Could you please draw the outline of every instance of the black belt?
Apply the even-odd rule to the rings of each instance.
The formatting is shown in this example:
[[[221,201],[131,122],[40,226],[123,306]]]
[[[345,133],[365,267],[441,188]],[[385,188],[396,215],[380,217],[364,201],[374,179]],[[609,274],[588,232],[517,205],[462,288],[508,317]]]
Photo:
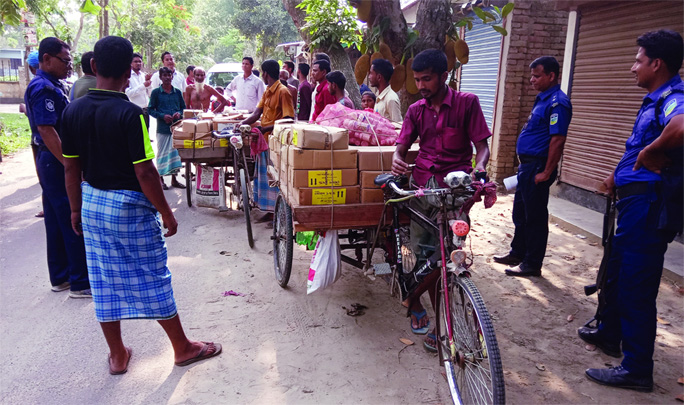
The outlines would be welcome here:
[[[627,184],[623,186],[617,187],[616,192],[619,200],[635,195],[639,195],[648,193],[652,191],[659,193],[661,189],[661,182],[633,182]]]
[[[522,155],[518,155],[518,160],[519,160],[521,164],[535,163],[540,162],[546,162],[547,158],[546,156],[542,156]]]

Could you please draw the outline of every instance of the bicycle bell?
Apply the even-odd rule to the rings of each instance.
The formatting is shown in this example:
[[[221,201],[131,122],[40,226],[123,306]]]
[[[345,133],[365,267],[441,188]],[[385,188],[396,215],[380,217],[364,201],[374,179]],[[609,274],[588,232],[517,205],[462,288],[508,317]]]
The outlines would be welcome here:
[[[445,175],[444,181],[449,187],[453,189],[453,188],[466,187],[472,184],[472,180],[471,176],[467,173],[463,171],[456,171],[448,173],[446,177]]]

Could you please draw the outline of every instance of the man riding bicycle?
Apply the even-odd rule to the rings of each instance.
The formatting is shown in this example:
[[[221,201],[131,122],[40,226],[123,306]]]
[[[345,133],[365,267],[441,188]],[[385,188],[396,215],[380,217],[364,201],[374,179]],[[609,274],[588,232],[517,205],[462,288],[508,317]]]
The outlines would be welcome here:
[[[392,173],[396,175],[405,174],[409,168],[404,158],[412,144],[420,137],[420,148],[411,177],[411,185],[428,188],[445,187],[444,178],[449,172],[461,170],[474,175],[479,172],[485,173],[490,154],[487,140],[491,135],[477,97],[473,94],[455,91],[445,84],[448,76],[446,54],[433,48],[418,53],[411,66],[417,86],[423,98],[409,107],[397,143],[397,148],[393,158]],[[408,307],[411,318],[411,330],[417,334],[428,334],[423,345],[430,351],[437,351],[433,327],[429,334],[430,326],[427,314],[420,301],[421,295],[428,289],[433,309],[435,305],[435,285],[439,277],[439,272],[431,271],[415,286],[402,292],[403,305]],[[433,271],[439,259],[438,236],[422,228],[412,221],[410,229],[411,248],[417,255],[418,263],[429,261]],[[410,205],[434,220],[439,210],[426,199],[412,199]],[[476,148],[475,170],[472,166],[472,144]]]

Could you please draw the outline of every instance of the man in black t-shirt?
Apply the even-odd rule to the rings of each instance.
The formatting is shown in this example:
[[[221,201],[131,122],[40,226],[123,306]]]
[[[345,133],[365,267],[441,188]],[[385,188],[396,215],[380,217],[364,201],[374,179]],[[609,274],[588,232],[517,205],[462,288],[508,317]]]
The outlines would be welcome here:
[[[141,108],[130,102],[125,94],[121,92],[129,78],[133,51],[131,43],[124,38],[109,36],[97,41],[92,67],[97,77],[97,86],[65,109],[62,119],[62,149],[65,160],[66,183],[71,209],[71,220],[74,231],[84,235],[95,311],[110,349],[109,366],[111,375],[126,373],[132,351],[122,343],[120,319],[157,319],[173,344],[176,365],[183,366],[220,354],[221,344],[187,340],[177,313],[167,261],[166,245],[163,237],[176,234],[177,222],[163,194],[158,173],[153,164],[154,155]],[[167,231],[163,236],[158,212]]]

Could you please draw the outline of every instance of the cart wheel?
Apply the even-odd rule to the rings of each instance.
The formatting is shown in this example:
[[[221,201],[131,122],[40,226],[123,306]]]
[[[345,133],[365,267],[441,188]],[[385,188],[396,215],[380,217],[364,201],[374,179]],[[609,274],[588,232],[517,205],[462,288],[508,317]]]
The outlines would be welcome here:
[[[192,163],[190,162],[186,162],[185,165],[185,176],[187,203],[189,207],[192,207],[192,178],[191,167]]]
[[[276,200],[273,230],[273,248],[274,266],[276,279],[280,286],[284,288],[287,286],[291,274],[293,247],[293,238],[294,240],[292,213],[291,209],[280,194]]]
[[[242,204],[242,208],[245,214],[247,231],[248,241],[250,248],[254,248],[254,242],[252,232],[250,212],[249,193],[248,194],[245,172],[242,167],[239,172],[240,180],[240,184]]]

